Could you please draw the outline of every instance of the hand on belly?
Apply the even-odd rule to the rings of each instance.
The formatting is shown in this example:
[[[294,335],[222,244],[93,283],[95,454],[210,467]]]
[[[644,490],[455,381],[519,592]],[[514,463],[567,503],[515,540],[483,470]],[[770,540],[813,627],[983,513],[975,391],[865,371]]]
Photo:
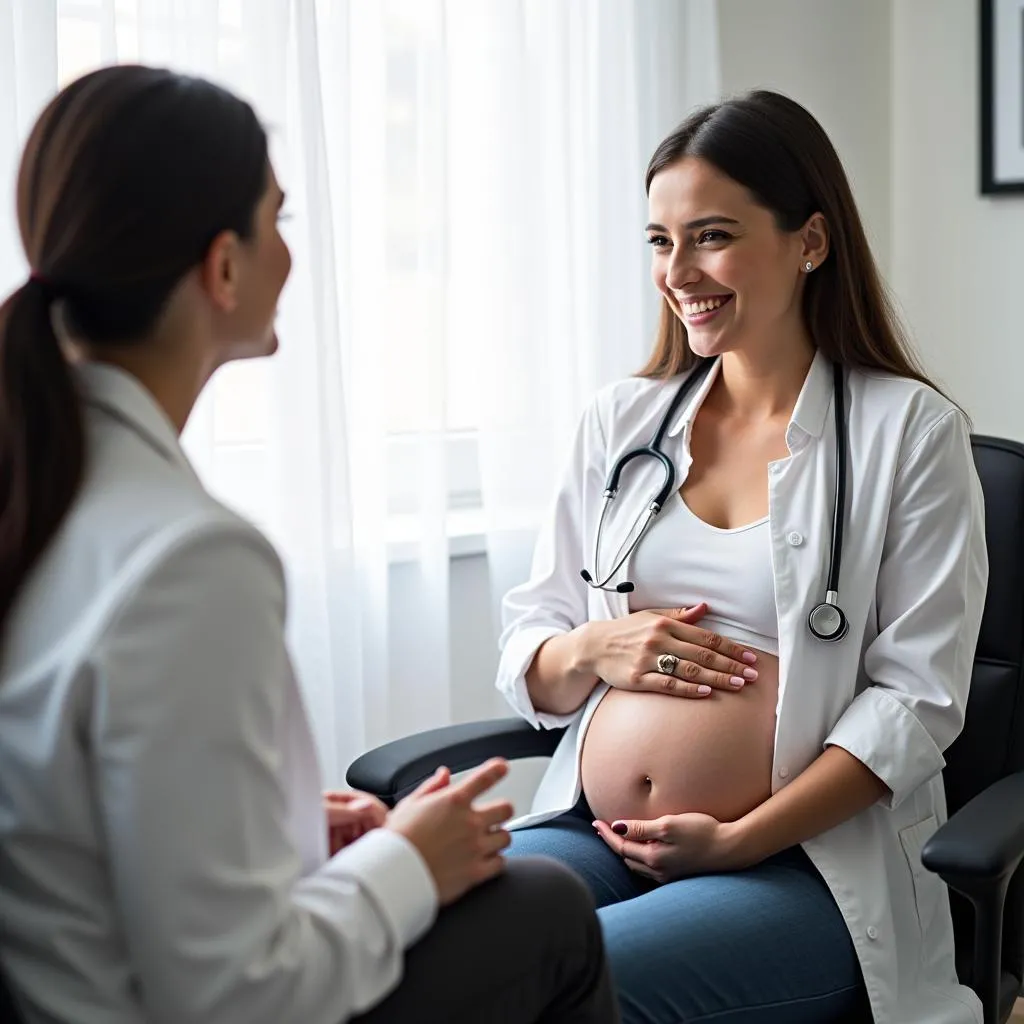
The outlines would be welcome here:
[[[770,654],[758,653],[759,679],[736,692],[717,691],[701,701],[655,693],[610,689],[596,709],[584,739],[581,770],[584,793],[596,818],[609,822],[619,818],[649,820],[663,815],[699,811],[722,821],[734,821],[770,796],[778,683],[778,660]]]

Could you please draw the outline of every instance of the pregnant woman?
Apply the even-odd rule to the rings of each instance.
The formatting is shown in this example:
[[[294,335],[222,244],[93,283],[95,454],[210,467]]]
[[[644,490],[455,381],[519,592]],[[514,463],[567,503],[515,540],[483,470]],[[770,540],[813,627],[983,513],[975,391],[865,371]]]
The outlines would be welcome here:
[[[596,897],[623,1017],[630,1024],[785,1024],[872,1019],[879,1024],[981,1024],[980,1004],[956,979],[949,907],[944,885],[921,867],[920,848],[945,818],[943,755],[962,727],[987,582],[982,499],[965,416],[919,369],[891,312],[841,163],[820,125],[798,103],[759,91],[697,112],[660,145],[647,172],[653,280],[664,297],[655,353],[644,371],[601,392],[585,413],[551,519],[541,531],[530,580],[507,595],[498,686],[521,715],[537,727],[568,727],[527,816],[516,823],[511,854],[548,853],[577,869]]]

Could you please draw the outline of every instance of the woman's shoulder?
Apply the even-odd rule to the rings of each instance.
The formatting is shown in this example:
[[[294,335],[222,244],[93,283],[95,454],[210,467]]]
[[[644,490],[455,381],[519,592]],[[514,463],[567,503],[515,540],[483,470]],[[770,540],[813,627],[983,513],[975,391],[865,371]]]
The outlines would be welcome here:
[[[952,400],[928,382],[905,376],[874,370],[857,369],[850,372],[851,414],[855,414],[868,429],[885,430],[890,437],[901,436],[904,440],[904,446],[913,446],[941,424],[957,429],[968,430],[966,414]]]
[[[150,559],[158,560],[164,551],[180,550],[183,546],[212,534],[229,541],[239,540],[278,559],[271,544],[255,525],[207,491],[191,469],[155,456],[140,443],[135,454],[121,447],[112,452],[97,446],[91,451],[89,468],[81,490],[69,516],[69,528],[77,540],[105,553],[104,562],[111,567],[138,559],[146,551]],[[121,456],[119,462],[110,457],[115,454]]]
[[[659,419],[685,375],[679,375],[670,378],[656,379],[634,376],[619,379],[606,385],[595,393],[585,413],[585,417],[595,419],[604,434],[631,434],[648,426],[650,421]]]
[[[595,400],[604,403],[612,403],[622,406],[630,406],[646,398],[671,390],[685,378],[685,373],[668,378],[652,378],[637,376],[631,376],[619,379],[607,384],[596,393]]]
[[[285,580],[279,556],[259,528],[208,491],[185,460],[149,441],[140,431],[123,428],[114,418],[89,417],[89,458],[81,489],[47,557],[62,590],[76,589],[91,618],[99,618],[163,585],[175,566],[188,569],[198,589],[241,560],[250,560],[267,593],[282,594]]]

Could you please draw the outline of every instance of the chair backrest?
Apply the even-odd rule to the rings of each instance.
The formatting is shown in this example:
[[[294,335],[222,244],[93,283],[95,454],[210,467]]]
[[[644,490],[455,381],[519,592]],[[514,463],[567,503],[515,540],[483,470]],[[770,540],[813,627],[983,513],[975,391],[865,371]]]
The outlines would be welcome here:
[[[0,1020],[7,1024],[20,1024],[23,1018],[15,1005],[13,997],[8,990],[2,977],[0,977]]]
[[[971,691],[964,730],[948,752],[944,780],[950,815],[988,786],[1006,775],[1024,770],[1024,444],[985,436],[974,436],[972,442],[974,457],[984,493],[987,541],[990,569],[988,590],[974,666]],[[1018,877],[1007,896],[1002,968],[1024,981],[1024,878]],[[957,894],[951,894],[958,951],[972,944],[973,913]]]

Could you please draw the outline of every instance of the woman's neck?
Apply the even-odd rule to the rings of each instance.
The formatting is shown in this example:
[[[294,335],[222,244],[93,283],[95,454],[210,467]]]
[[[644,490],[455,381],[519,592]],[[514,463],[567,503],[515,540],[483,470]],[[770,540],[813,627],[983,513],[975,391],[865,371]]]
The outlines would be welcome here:
[[[118,368],[134,377],[152,396],[168,417],[178,434],[182,433],[200,394],[215,369],[196,352],[193,357],[180,346],[172,350],[148,343],[128,346],[101,346],[83,347],[80,352],[82,358]]]
[[[788,419],[791,415],[815,355],[815,348],[808,342],[779,347],[765,353],[728,352],[724,354],[719,375],[712,390],[716,406],[722,415],[753,421],[765,421],[782,417]]]

